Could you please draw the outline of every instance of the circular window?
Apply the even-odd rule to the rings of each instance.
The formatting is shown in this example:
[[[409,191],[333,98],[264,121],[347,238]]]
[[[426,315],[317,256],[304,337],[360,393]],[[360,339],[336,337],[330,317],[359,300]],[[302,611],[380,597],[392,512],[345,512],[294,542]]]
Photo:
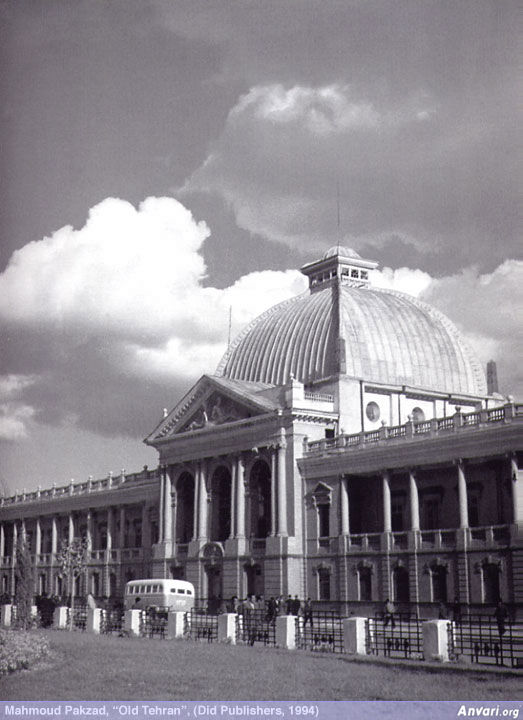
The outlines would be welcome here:
[[[412,411],[412,416],[413,422],[418,423],[422,422],[425,420],[425,416],[424,412],[421,408],[417,407],[415,407]]]
[[[366,408],[366,412],[367,418],[373,422],[378,421],[380,416],[380,408],[376,402],[372,401],[367,404]]]

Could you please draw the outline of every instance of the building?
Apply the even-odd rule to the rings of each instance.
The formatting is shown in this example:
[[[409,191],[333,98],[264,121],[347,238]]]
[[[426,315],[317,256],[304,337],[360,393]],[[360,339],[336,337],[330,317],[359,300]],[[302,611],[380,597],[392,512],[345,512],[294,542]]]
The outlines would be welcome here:
[[[377,264],[346,248],[335,248],[301,270],[309,279],[309,291],[268,310],[245,328],[230,346],[214,375],[204,375],[145,440],[159,452],[159,469],[5,497],[0,507],[1,591],[12,594],[14,585],[13,548],[21,532],[28,538],[35,561],[37,592],[64,593],[55,558],[60,540],[86,535],[89,547],[89,566],[76,591],[118,597],[128,579],[143,577],[181,577],[194,583],[199,596],[212,600],[250,593],[271,596],[293,594],[341,606],[347,611],[367,612],[388,596],[398,603],[435,603],[459,598],[463,603],[523,602],[523,457],[523,405],[488,391],[484,371],[452,323],[429,305],[403,294],[372,287],[370,277]]]

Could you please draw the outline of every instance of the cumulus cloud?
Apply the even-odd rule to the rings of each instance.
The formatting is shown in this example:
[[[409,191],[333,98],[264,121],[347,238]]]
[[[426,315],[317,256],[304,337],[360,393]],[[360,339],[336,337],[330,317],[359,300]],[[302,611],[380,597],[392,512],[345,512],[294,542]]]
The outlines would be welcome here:
[[[35,378],[31,376],[11,374],[0,376],[0,439],[7,440],[19,440],[27,437],[28,432],[27,425],[35,413],[34,408],[26,404],[20,400],[23,391],[35,382]]]

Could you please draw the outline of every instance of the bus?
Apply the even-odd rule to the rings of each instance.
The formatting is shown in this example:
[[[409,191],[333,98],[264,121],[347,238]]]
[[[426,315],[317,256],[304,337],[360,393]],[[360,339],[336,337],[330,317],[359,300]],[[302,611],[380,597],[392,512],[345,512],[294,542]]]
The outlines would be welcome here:
[[[160,608],[175,611],[190,611],[195,605],[195,592],[193,584],[184,580],[172,579],[156,579],[145,579],[133,580],[126,583],[124,601],[125,610],[134,609]]]

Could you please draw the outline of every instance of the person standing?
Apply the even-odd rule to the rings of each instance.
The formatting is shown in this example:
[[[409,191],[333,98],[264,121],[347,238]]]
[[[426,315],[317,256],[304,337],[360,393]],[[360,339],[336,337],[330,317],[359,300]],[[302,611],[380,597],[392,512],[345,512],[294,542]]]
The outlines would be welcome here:
[[[508,611],[507,608],[500,598],[497,604],[494,614],[497,623],[499,635],[501,639],[506,630],[506,623],[508,615]]]
[[[395,625],[394,615],[395,609],[393,604],[388,597],[385,602],[384,609],[384,627],[386,627],[390,621],[391,624],[391,628],[394,629]]]
[[[303,625],[304,629],[309,621],[311,629],[312,631],[313,627],[313,616],[312,601],[309,596],[304,603],[303,610],[303,614],[304,620]]]

